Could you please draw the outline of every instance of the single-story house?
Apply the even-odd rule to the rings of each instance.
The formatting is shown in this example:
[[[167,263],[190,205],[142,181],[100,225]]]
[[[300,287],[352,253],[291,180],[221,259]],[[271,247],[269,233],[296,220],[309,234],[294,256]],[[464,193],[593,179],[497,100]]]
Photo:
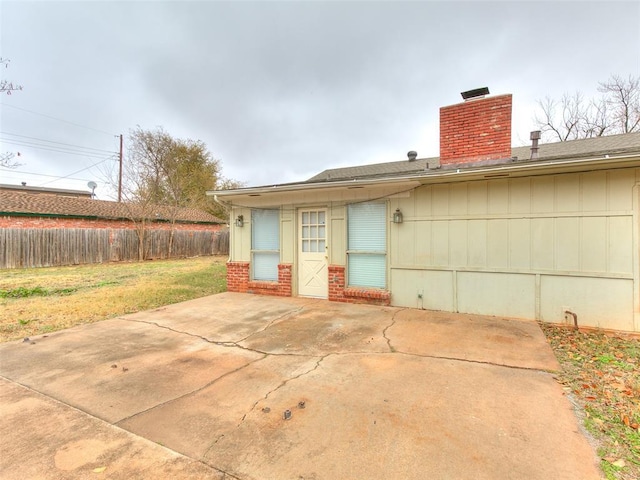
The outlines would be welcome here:
[[[525,318],[634,332],[640,331],[640,132],[538,145],[536,132],[532,132],[533,145],[511,148],[511,95],[477,96],[440,109],[440,157],[420,158],[412,151],[404,161],[326,170],[303,182],[207,192],[231,210],[230,258],[228,264],[228,287],[231,291],[315,297],[344,302],[359,302],[477,314]]]
[[[174,208],[163,206],[148,206],[143,208],[112,201],[96,200],[85,196],[72,194],[76,191],[50,189],[33,191],[34,187],[16,188],[4,185],[0,189],[0,268],[44,266],[128,260],[136,260],[138,256],[138,235],[144,218],[145,258],[165,258],[169,256],[168,245],[170,236],[174,247],[170,256],[191,256],[216,253],[217,233],[226,228],[226,222],[202,210],[191,208]]]

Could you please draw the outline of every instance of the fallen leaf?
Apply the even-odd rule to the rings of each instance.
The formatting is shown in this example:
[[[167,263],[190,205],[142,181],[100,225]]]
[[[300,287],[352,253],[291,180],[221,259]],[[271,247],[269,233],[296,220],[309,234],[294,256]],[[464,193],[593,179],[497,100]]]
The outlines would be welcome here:
[[[93,473],[101,473],[105,471],[106,470],[106,466],[102,466],[104,467],[100,467],[93,469]]]
[[[619,459],[614,462],[612,462],[612,466],[613,465],[617,467],[622,468],[626,466],[626,464],[624,460],[623,459]]]
[[[630,426],[630,421],[628,416],[626,415],[622,415],[622,422],[623,422],[625,426]]]

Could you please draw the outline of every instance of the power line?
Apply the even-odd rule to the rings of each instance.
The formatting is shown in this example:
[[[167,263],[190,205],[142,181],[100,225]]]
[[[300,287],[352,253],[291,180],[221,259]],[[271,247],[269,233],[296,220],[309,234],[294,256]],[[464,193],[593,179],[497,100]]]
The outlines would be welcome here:
[[[0,170],[4,174],[10,174],[7,176],[12,176],[18,179],[22,175],[30,175],[35,176],[55,178],[59,178],[59,176],[55,175],[46,174],[38,173],[26,172],[13,169],[5,169],[0,166]],[[69,177],[66,178],[69,180],[88,181],[88,179]],[[15,174],[17,175],[10,175]]]
[[[48,146],[43,146],[36,143],[8,139],[0,139],[3,143],[30,148],[35,148],[37,149],[72,155],[76,155],[91,158],[112,158],[118,155],[117,152],[109,152],[102,154],[96,154],[79,150],[74,150],[62,148],[58,148],[54,145]]]
[[[39,142],[44,142],[59,145],[77,148],[77,149],[92,150],[98,152],[103,152],[113,154],[118,152],[109,150],[99,149],[91,147],[87,147],[80,145],[71,144],[44,139],[28,136],[5,132],[0,131],[0,134],[23,138],[25,139],[38,141]]]
[[[81,128],[83,128],[105,134],[111,136],[115,135],[112,133],[97,129],[84,125],[79,124],[55,117],[30,110],[12,105],[6,104],[1,102],[0,105],[12,108],[30,113],[62,122]]]
[[[109,160],[108,158],[93,164],[89,166],[76,171],[64,176],[60,176],[52,175],[37,173],[27,172],[11,169],[0,167],[0,171],[1,170],[6,173],[19,173],[25,175],[29,175],[49,177],[54,179],[38,185],[42,186],[62,179],[77,180],[85,181],[86,179],[73,178],[72,175],[88,170]]]
[[[59,180],[66,179],[67,179],[73,175],[90,169],[91,168],[101,164],[108,160],[109,159],[104,159],[106,160],[101,161],[82,169],[65,176],[60,177],[56,179],[40,184],[39,186],[43,186],[54,182]]]

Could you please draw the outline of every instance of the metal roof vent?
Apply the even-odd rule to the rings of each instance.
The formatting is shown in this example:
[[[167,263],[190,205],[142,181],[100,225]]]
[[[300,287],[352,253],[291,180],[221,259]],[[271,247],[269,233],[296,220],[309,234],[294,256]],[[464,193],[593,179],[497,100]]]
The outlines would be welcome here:
[[[407,154],[408,159],[411,163],[411,161],[415,161],[417,157],[417,152],[415,151],[409,151]]]
[[[532,131],[530,134],[530,139],[532,142],[530,159],[533,160],[537,159],[539,155],[538,150],[539,150],[538,141],[540,140],[541,136],[541,131],[537,130],[539,131]]]
[[[461,93],[462,98],[466,101],[478,99],[483,98],[490,93],[488,87],[482,87],[475,89],[466,91]]]

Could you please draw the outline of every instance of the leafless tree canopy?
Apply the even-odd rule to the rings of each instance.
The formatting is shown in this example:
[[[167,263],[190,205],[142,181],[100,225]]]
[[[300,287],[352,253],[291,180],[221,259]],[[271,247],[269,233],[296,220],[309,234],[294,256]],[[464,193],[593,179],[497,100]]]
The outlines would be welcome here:
[[[564,141],[608,135],[640,131],[640,77],[629,76],[627,79],[614,74],[609,80],[599,83],[598,89],[600,96],[596,98],[586,99],[580,91],[572,94],[566,93],[559,100],[548,97],[538,101],[539,112],[535,116],[534,120],[547,141]]]
[[[0,167],[9,168],[16,168],[23,165],[21,163],[14,161],[15,155],[10,152],[6,152],[8,153],[0,154]],[[20,155],[18,152],[18,156]]]
[[[599,83],[599,91],[604,95],[604,101],[609,109],[609,116],[613,129],[618,133],[628,133],[640,130],[640,77],[634,77],[630,76],[626,79],[620,76],[614,75],[608,81]]]
[[[0,79],[0,93],[5,93],[10,96],[12,92],[18,90],[22,90],[22,86],[5,79]],[[3,67],[8,68],[10,61],[9,59],[5,59],[0,57],[0,66],[5,66]]]

